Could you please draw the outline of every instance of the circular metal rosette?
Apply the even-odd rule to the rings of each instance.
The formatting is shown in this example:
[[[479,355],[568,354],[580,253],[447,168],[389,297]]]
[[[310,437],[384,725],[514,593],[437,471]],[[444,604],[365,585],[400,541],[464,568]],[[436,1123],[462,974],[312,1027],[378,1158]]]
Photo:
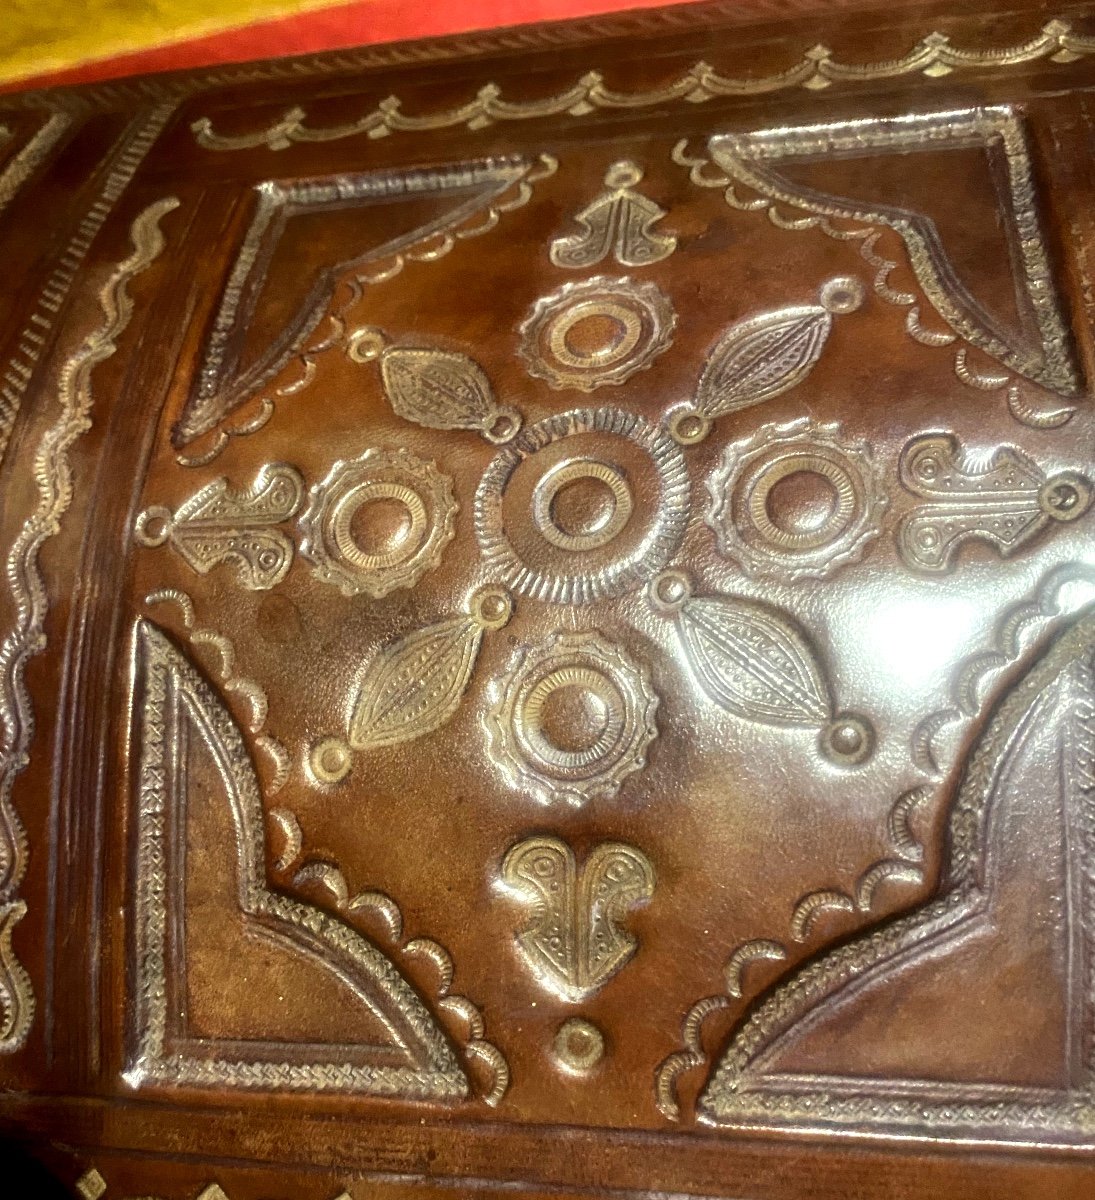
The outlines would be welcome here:
[[[612,408],[578,410],[556,415],[529,427],[495,456],[481,479],[475,498],[475,527],[483,559],[492,579],[515,592],[553,603],[584,603],[633,591],[664,567],[679,547],[689,516],[689,482],[682,450],[661,428],[639,415]]]
[[[365,594],[377,599],[395,589],[413,587],[423,574],[439,564],[443,547],[452,539],[457,508],[450,479],[432,464],[405,450],[369,449],[356,460],[335,462],[325,479],[311,489],[310,505],[300,521],[303,533],[302,552],[314,565],[316,576],[340,588],[345,595]]]
[[[654,717],[658,702],[652,687],[649,667],[635,663],[624,651],[593,632],[557,633],[541,644],[524,651],[496,686],[496,699],[485,717],[491,756],[514,789],[529,791],[545,804],[561,800],[578,807],[593,798],[609,798],[617,793],[624,777],[644,767],[646,750],[657,732]]]
[[[889,501],[877,478],[865,444],[840,441],[836,425],[819,425],[804,418],[789,424],[764,426],[751,437],[727,446],[707,484],[711,500],[704,519],[715,532],[720,552],[740,565],[748,574],[787,581],[808,577],[819,578],[858,558],[866,544],[880,533],[880,517]]]
[[[621,384],[637,371],[647,368],[671,343],[676,316],[668,299],[654,283],[600,276],[567,284],[537,301],[520,328],[522,339],[519,351],[531,375],[545,379],[552,388],[574,388],[589,392],[599,386]]]

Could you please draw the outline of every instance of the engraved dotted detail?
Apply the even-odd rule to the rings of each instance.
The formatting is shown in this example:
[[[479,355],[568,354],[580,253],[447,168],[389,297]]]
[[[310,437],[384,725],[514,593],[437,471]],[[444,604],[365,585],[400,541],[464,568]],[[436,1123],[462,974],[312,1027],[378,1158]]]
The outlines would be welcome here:
[[[291,518],[302,504],[304,483],[296,469],[282,462],[262,465],[250,487],[234,489],[226,478],[211,481],[173,511],[161,505],[151,506],[138,515],[133,529],[136,542],[151,549],[169,543],[197,573],[205,574],[223,564],[230,564],[240,585],[251,590],[268,590],[283,580],[290,568],[295,550],[289,538],[274,526]]]
[[[677,318],[668,299],[652,282],[636,283],[628,279],[597,276],[581,282],[568,284],[538,300],[520,328],[522,339],[519,351],[530,374],[546,380],[552,388],[575,388],[588,392],[601,385],[619,385],[636,372],[647,367],[669,347]]]
[[[951,570],[962,544],[971,540],[985,541],[1003,557],[1008,557],[1052,522],[1069,522],[1083,515],[1091,505],[1093,490],[1090,479],[1070,470],[1047,478],[1040,465],[1014,446],[999,446],[986,461],[983,456],[971,456],[952,435],[928,434],[911,440],[898,460],[901,483],[923,502],[905,515],[895,535],[900,554],[911,568],[935,572]]]
[[[704,519],[715,533],[721,554],[739,563],[748,574],[789,581],[804,577],[821,578],[860,556],[866,544],[880,533],[880,517],[889,500],[879,484],[865,445],[840,440],[837,425],[817,425],[805,419],[786,425],[766,425],[750,438],[727,446],[707,485],[711,500]]]
[[[649,668],[639,666],[619,648],[595,633],[559,634],[523,653],[496,687],[497,698],[485,718],[492,757],[515,789],[530,790],[545,804],[561,799],[578,806],[594,797],[615,795],[623,778],[645,766],[645,751],[657,733],[654,716],[658,701],[651,687]]]
[[[316,575],[350,595],[362,593],[377,598],[397,588],[411,588],[425,572],[437,566],[444,546],[452,539],[456,506],[451,481],[433,465],[404,450],[388,451],[372,449],[355,460],[335,463],[323,482],[312,488],[310,506],[300,521],[304,535],[301,552],[312,561]]]
[[[679,548],[689,516],[689,483],[682,451],[667,434],[642,416],[611,408],[578,410],[558,415],[528,427],[490,463],[481,481],[475,499],[475,528],[482,555],[492,577],[515,592],[552,603],[579,604],[634,591],[665,566]]]

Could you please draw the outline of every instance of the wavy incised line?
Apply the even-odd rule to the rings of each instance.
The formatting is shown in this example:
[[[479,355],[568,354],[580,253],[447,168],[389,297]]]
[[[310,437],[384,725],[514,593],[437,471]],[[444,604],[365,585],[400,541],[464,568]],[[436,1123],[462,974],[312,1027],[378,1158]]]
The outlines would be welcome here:
[[[27,324],[23,329],[15,349],[0,375],[0,459],[4,457],[11,431],[31,381],[44,358],[45,342],[95,240],[147,154],[170,118],[174,105],[161,105],[136,118],[122,137],[95,199],[80,222],[39,291]],[[58,118],[51,118],[41,135],[50,145],[39,142],[36,148],[48,153],[57,144],[51,139],[65,135]],[[30,163],[29,158],[23,162],[23,168],[36,169],[37,161]],[[4,184],[0,180],[0,200],[4,194]]]
[[[37,504],[15,540],[7,559],[6,576],[15,610],[13,626],[0,647],[0,908],[5,938],[26,910],[16,893],[26,870],[26,835],[10,800],[15,778],[27,766],[34,729],[34,713],[25,678],[27,663],[46,648],[45,619],[50,605],[38,562],[41,549],[57,532],[73,498],[73,469],[68,455],[73,445],[91,426],[92,395],[91,378],[94,368],[117,352],[117,341],[131,320],[135,306],[128,290],[130,282],[159,256],[165,243],[158,222],[180,202],[170,197],[147,207],[132,225],[133,253],[115,269],[99,296],[103,323],[62,367],[58,389],[60,416],[44,435],[32,462]],[[0,1031],[0,1052],[14,1051],[25,1041],[33,1018],[34,1001],[30,983],[8,945],[3,948],[0,988],[7,1003]]]
[[[475,132],[499,121],[517,121],[558,116],[583,117],[599,110],[638,109],[680,100],[694,104],[721,97],[766,95],[791,89],[823,90],[835,83],[850,83],[920,74],[932,79],[959,70],[996,70],[1045,58],[1067,63],[1095,52],[1095,39],[1074,35],[1066,21],[1056,20],[1048,22],[1037,36],[1010,48],[987,50],[964,50],[953,47],[946,36],[933,31],[902,56],[869,64],[840,63],[826,46],[813,47],[788,69],[765,76],[735,78],[723,74],[700,60],[670,83],[652,89],[623,92],[606,87],[602,73],[592,70],[563,90],[544,99],[517,102],[504,100],[498,84],[490,83],[480,88],[472,99],[451,108],[417,115],[407,114],[399,97],[390,96],[355,121],[321,128],[309,127],[305,109],[293,107],[265,129],[234,135],[219,134],[208,117],[193,121],[191,128],[200,147],[216,151],[231,151],[263,146],[275,151],[286,150],[296,142],[324,142],[355,136],[378,138],[397,132],[419,132],[463,126]]]

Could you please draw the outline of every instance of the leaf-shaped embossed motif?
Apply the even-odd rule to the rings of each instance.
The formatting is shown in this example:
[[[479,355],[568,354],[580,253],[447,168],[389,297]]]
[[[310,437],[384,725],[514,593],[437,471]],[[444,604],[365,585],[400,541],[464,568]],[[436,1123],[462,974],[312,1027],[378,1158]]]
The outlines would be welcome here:
[[[651,227],[667,214],[658,204],[631,189],[643,179],[643,171],[634,162],[624,160],[613,165],[604,177],[606,191],[575,217],[581,232],[556,238],[551,245],[549,255],[555,266],[584,270],[612,254],[621,265],[636,267],[652,264],[670,255],[676,249],[677,237],[656,232]]]
[[[431,349],[390,348],[384,351],[381,360],[382,379],[386,394],[395,413],[405,419],[430,428],[480,431],[494,440],[504,440],[515,433],[519,422],[514,411],[497,405],[489,378],[474,360],[462,354]]]
[[[638,947],[637,939],[618,924],[626,910],[652,897],[655,885],[653,866],[639,850],[622,843],[603,843],[595,847],[579,873],[573,851],[565,842],[553,837],[535,837],[519,843],[508,852],[501,871],[504,884],[535,905],[529,924],[518,935],[517,942],[540,981],[570,1002],[582,1002],[629,962]]]
[[[783,309],[761,314],[731,326],[710,355],[699,382],[694,407],[705,416],[713,419],[766,401],[794,387],[808,375],[818,360],[832,328],[832,314],[824,307],[816,305]]]
[[[348,740],[355,749],[368,750],[417,739],[439,728],[453,715],[469,682],[482,639],[483,626],[470,616],[459,616],[419,630],[380,650],[363,674],[351,719]]]
[[[705,692],[721,707],[751,720],[772,724],[818,726],[829,722],[833,709],[829,687],[804,634],[787,615],[769,605],[741,598],[691,598],[677,617],[677,627],[688,661]]]
[[[582,905],[588,913],[589,933],[582,965],[583,981],[594,987],[610,977],[630,959],[638,946],[635,937],[621,928],[618,922],[624,911],[653,895],[655,883],[653,868],[647,857],[633,847],[620,843],[605,843],[596,847],[588,857],[581,877]]]
[[[518,941],[537,974],[551,978],[566,989],[576,983],[577,933],[573,919],[576,884],[576,862],[571,848],[557,838],[532,838],[513,847],[504,860],[502,874],[505,883],[532,901],[535,907],[530,923],[518,936]]]

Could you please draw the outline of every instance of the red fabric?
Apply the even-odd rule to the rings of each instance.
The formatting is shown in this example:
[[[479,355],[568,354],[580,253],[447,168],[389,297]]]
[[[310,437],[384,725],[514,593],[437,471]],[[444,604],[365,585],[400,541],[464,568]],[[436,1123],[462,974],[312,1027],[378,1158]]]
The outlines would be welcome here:
[[[130,75],[300,54],[548,20],[689,2],[685,0],[361,0],[306,14],[275,19],[208,36],[86,64],[1,87],[0,91],[87,82]]]

